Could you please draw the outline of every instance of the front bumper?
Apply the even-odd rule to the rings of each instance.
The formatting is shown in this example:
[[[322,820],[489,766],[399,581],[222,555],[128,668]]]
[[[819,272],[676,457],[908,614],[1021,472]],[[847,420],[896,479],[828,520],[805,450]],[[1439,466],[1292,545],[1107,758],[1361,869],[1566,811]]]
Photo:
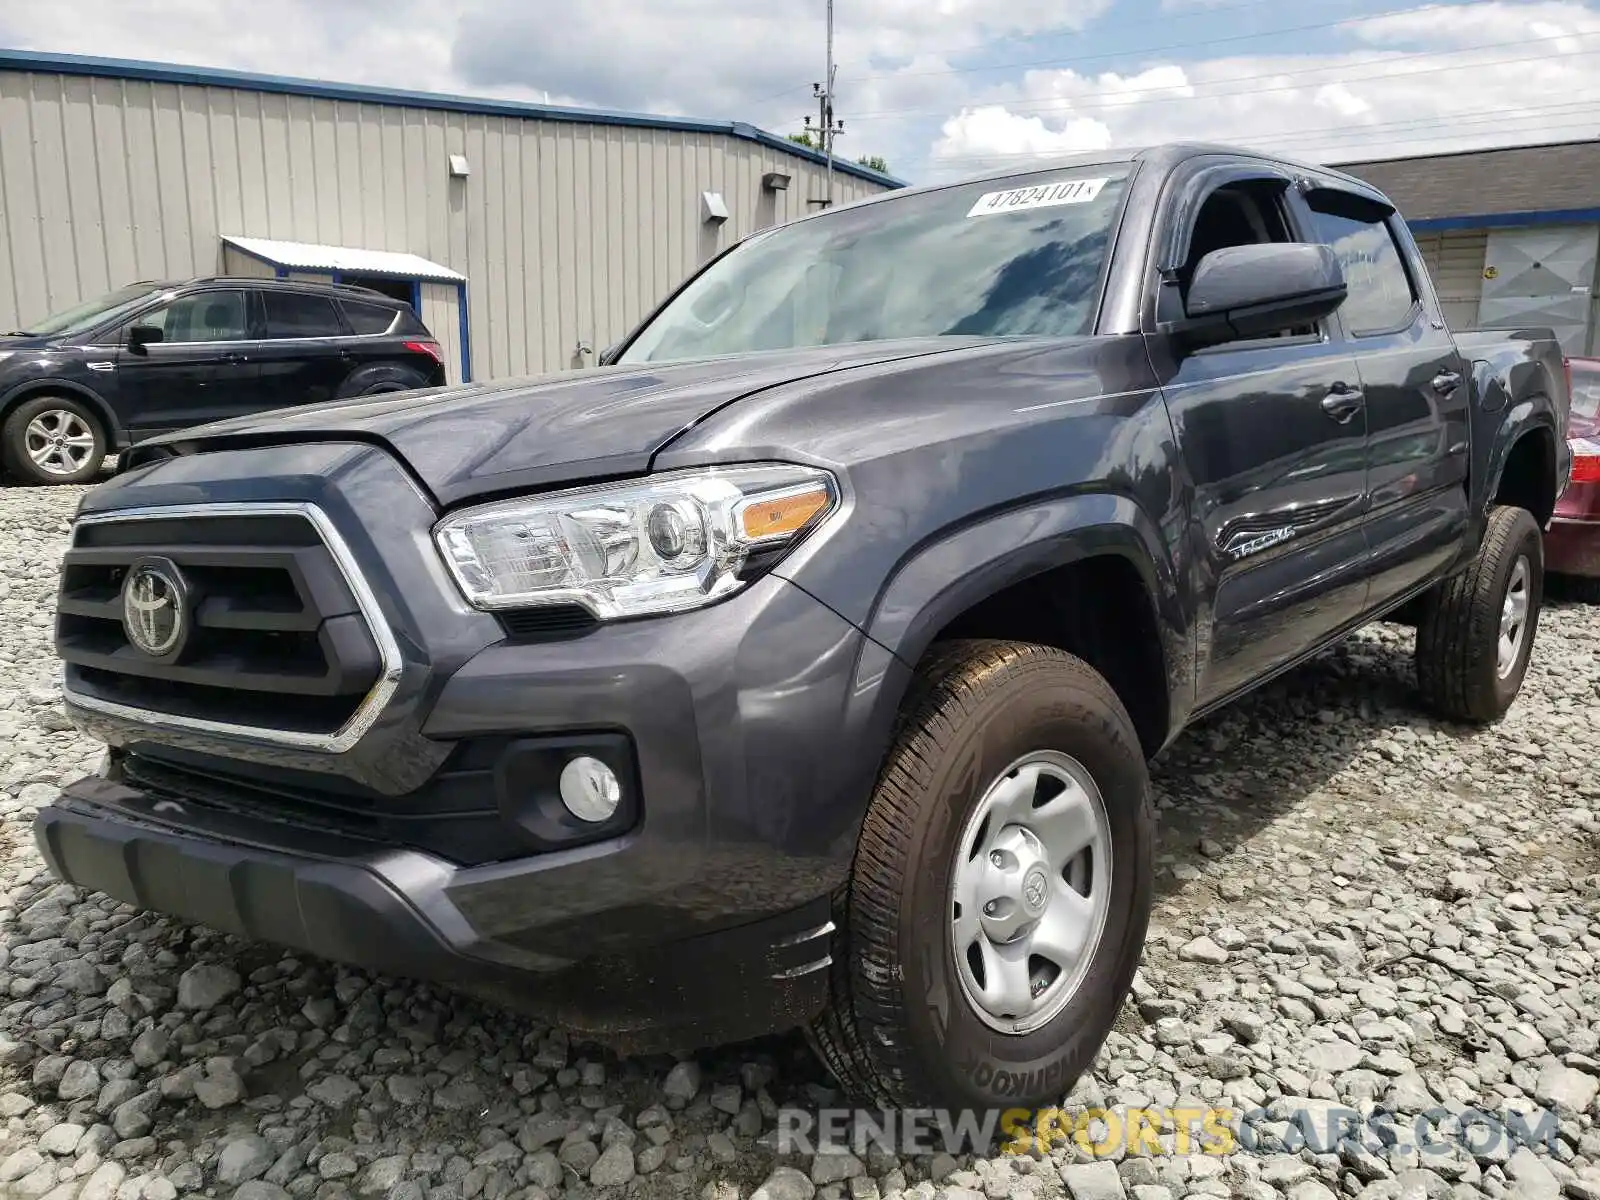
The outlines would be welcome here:
[[[801,1021],[823,1003],[829,897],[847,876],[864,807],[907,671],[903,664],[798,586],[769,575],[709,609],[519,641],[492,618],[467,608],[444,575],[425,533],[435,513],[391,458],[370,447],[320,445],[220,452],[144,466],[90,493],[87,509],[304,501],[328,515],[368,583],[400,651],[402,673],[380,716],[350,749],[334,754],[75,708],[74,718],[130,764],[128,777],[78,781],[36,820],[41,851],[60,877],[150,909],[383,972],[448,981],[557,1014],[564,1024],[608,1038],[738,1038]],[[352,795],[386,818],[404,814],[470,750],[508,742],[536,746],[607,737],[626,741],[638,815],[614,836],[567,847],[540,842],[520,787],[492,760],[469,807],[473,819],[498,822],[494,853],[469,857],[416,821],[417,836],[332,826],[262,802],[262,796]],[[202,774],[213,790],[171,792],[131,770],[137,760]]]
[[[825,897],[761,921],[623,953],[601,954],[578,965],[488,942],[462,917],[453,900],[485,884],[480,876],[417,852],[379,850],[324,834],[218,814],[162,815],[159,802],[112,780],[91,777],[69,786],[59,802],[41,811],[34,827],[39,848],[54,875],[137,906],[204,923],[211,928],[389,974],[437,981],[551,1019],[631,1053],[733,1040],[795,1025],[819,1011],[825,1000],[833,930]],[[516,874],[537,894],[538,866],[527,862]]]

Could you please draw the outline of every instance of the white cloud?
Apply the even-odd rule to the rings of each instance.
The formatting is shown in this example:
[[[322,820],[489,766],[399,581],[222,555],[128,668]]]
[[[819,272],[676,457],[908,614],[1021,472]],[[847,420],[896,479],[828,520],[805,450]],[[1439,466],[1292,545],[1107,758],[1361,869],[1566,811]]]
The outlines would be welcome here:
[[[945,122],[933,152],[935,158],[961,159],[980,154],[1056,156],[1105,149],[1111,145],[1111,131],[1105,124],[1092,118],[1073,118],[1056,128],[1047,127],[1039,117],[1014,114],[999,106],[984,106],[973,109],[965,109]]]
[[[1132,55],[1117,71],[953,69],[972,57],[1028,59],[1028,36],[1071,32],[1113,13],[1116,0],[852,0],[841,8],[838,47],[842,155],[883,154],[895,171],[922,180],[1026,163],[1030,157],[1180,138],[1244,143],[1326,161],[1518,140],[1549,140],[1593,134],[1593,105],[1600,100],[1600,0],[1483,0],[1353,21],[1304,38],[1305,52],[1204,58]],[[54,4],[0,2],[0,45],[150,59],[383,85],[744,120],[781,132],[794,131],[814,108],[810,83],[823,75],[822,0],[760,6],[745,0],[427,0],[55,0]],[[1213,35],[1237,0],[1162,0],[1193,41]],[[1141,41],[1183,41],[1146,24]]]
[[[1138,74],[1081,74],[1071,70],[1033,71],[1008,86],[987,91],[981,121],[972,112],[947,122],[933,149],[931,175],[947,177],[1028,164],[1031,156],[1046,157],[1061,146],[1082,147],[1091,127],[1112,146],[1136,146],[1177,139],[1250,145],[1312,160],[1332,162],[1486,145],[1593,136],[1595,103],[1600,100],[1600,12],[1572,3],[1513,5],[1495,2],[1375,19],[1346,27],[1371,48],[1252,57],[1241,56],[1154,66]]]

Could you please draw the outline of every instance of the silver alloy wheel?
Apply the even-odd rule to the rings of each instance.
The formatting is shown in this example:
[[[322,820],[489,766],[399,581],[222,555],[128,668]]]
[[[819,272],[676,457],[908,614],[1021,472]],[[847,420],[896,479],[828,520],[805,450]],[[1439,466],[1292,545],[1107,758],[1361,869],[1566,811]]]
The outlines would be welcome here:
[[[94,452],[96,439],[93,432],[83,418],[69,410],[46,410],[34,416],[25,429],[24,444],[28,456],[41,471],[52,475],[65,476],[75,474],[83,468]]]
[[[1111,890],[1111,834],[1102,796],[1086,768],[1071,756],[1055,751],[1035,751],[1017,760],[989,786],[962,829],[951,879],[950,904],[952,947],[961,984],[974,1013],[994,1030],[1021,1036],[1052,1021],[1073,998],[1092,963],[1106,924]]]
[[[1520,655],[1528,619],[1530,570],[1527,555],[1518,558],[1513,568],[1502,607],[1497,650],[1497,668],[1500,679],[1506,678],[1514,668]]]

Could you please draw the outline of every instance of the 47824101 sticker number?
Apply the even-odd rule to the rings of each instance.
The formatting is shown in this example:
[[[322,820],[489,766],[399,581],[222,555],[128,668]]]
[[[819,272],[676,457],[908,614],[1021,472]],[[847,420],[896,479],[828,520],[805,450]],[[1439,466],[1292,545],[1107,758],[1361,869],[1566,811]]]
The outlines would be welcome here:
[[[1096,199],[1108,180],[1104,178],[1063,181],[988,193],[979,197],[969,210],[967,217],[972,217],[1065,205],[1089,203]]]

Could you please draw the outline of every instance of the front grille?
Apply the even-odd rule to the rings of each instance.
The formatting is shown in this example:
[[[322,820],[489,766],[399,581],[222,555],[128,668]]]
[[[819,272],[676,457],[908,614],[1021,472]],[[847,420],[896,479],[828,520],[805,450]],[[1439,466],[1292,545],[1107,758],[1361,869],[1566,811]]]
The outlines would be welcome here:
[[[418,790],[398,796],[384,795],[342,778],[256,765],[249,776],[233,772],[227,766],[174,751],[128,754],[119,759],[125,781],[153,798],[170,799],[240,816],[281,822],[299,829],[318,830],[383,846],[418,849],[462,865],[480,865],[526,853],[527,843],[503,820],[496,803],[494,769],[502,745],[497,742],[461,742],[438,773]]]
[[[96,706],[113,705],[177,721],[305,736],[329,736],[349,725],[384,673],[383,656],[343,566],[306,512],[277,510],[219,515],[196,509],[179,516],[92,517],[78,521],[63,564],[56,623],[56,650],[65,663],[70,698]],[[166,657],[149,655],[131,640],[124,619],[123,590],[129,571],[143,559],[171,563],[188,591],[184,612],[189,634],[178,652]]]
[[[502,626],[511,637],[520,641],[535,641],[576,636],[598,628],[599,622],[588,610],[576,605],[558,605],[499,613]]]

